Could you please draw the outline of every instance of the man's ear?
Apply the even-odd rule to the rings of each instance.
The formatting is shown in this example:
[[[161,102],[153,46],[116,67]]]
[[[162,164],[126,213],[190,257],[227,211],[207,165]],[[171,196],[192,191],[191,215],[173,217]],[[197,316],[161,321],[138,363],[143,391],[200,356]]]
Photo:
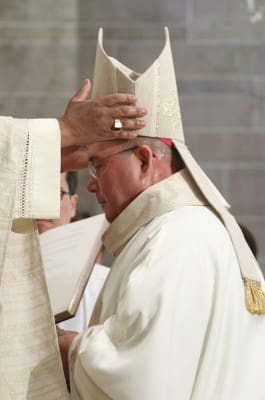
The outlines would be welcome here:
[[[77,194],[73,194],[75,195],[71,195],[71,197],[72,211],[71,218],[74,218],[76,215],[76,210],[79,197]]]
[[[135,154],[141,163],[141,172],[145,174],[152,170],[153,162],[153,153],[150,147],[146,145],[141,145],[135,150]]]

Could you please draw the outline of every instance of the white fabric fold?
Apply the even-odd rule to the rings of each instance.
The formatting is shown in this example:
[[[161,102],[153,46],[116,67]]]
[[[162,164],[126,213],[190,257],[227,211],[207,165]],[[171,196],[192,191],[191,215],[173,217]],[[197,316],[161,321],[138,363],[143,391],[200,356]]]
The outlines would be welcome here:
[[[138,399],[153,400],[170,399],[193,400],[212,400],[218,398],[225,400],[238,399],[242,400],[261,399],[264,394],[263,373],[265,365],[265,347],[264,342],[265,316],[255,317],[247,311],[244,302],[244,288],[232,242],[224,225],[197,191],[188,172],[182,171],[144,192],[127,207],[110,226],[104,239],[115,258],[105,285],[96,305],[88,330],[76,338],[71,348],[70,359],[72,374],[71,381],[75,400],[133,400]]]
[[[59,206],[59,189],[57,183],[59,179],[60,157],[59,158],[60,147],[58,139],[60,132],[56,121],[31,121],[0,117],[0,155],[1,159],[0,174],[1,195],[0,218],[0,281],[0,361],[0,396],[1,400],[17,399],[22,400],[65,400],[69,398],[63,374],[53,316],[49,300],[40,253],[38,236],[35,224],[32,218],[41,218],[49,215],[58,216]],[[48,165],[44,166],[44,160],[49,160],[50,164],[54,169],[51,176],[51,171]],[[47,198],[51,200],[53,204],[47,204]],[[39,130],[40,124],[43,129]]]

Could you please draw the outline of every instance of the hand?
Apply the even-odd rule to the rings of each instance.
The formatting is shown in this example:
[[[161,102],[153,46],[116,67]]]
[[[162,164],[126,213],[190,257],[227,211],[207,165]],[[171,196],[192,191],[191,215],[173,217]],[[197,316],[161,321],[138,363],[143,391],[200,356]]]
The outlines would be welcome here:
[[[59,123],[61,131],[61,139],[62,147],[75,146],[87,144],[106,139],[116,138],[126,139],[136,137],[136,131],[145,126],[144,120],[137,119],[144,116],[148,113],[145,109],[135,106],[136,100],[136,96],[129,94],[117,94],[109,95],[93,101],[87,99],[90,91],[91,85],[90,81],[86,79],[82,86],[76,94],[70,101],[63,117],[59,118]],[[111,127],[115,119],[119,118],[122,121],[123,129],[117,133],[112,131]]]
[[[78,332],[64,330],[57,327],[57,333],[59,345],[61,356],[63,367],[65,377],[68,388],[70,384],[69,374],[68,355],[69,349],[74,339],[78,334]]]
[[[68,171],[78,170],[80,169],[87,168],[88,164],[89,153],[88,152],[88,146],[84,145],[82,146],[72,146],[66,147],[61,149],[61,172]]]

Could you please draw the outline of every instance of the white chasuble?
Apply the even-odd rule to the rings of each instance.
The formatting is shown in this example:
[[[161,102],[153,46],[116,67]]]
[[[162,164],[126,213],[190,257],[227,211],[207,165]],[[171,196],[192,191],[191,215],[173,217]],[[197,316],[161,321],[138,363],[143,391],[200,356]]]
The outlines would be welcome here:
[[[59,216],[60,131],[56,120],[22,120],[5,117],[0,117],[0,191],[1,195],[0,208],[0,400],[61,400],[69,398],[64,380],[56,336],[55,328],[46,286],[39,247],[38,236],[33,218],[54,218]]]
[[[265,316],[253,315],[246,310],[244,286],[234,249],[230,238],[223,224],[197,192],[187,171],[182,171],[151,187],[136,198],[117,218],[106,232],[104,240],[106,247],[114,254],[115,259],[91,320],[92,326],[84,333],[76,338],[71,348],[72,395],[74,399],[87,400],[265,400],[264,372],[265,368]],[[155,207],[160,209],[159,216],[149,219]]]

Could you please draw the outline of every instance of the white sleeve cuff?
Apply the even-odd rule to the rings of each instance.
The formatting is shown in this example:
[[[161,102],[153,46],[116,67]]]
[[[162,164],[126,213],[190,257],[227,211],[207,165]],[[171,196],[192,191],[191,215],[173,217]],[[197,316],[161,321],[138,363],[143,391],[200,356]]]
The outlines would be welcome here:
[[[31,203],[31,218],[58,218],[60,214],[60,168],[61,164],[60,153],[60,131],[58,121],[55,119],[33,119],[29,121],[29,130],[32,146],[32,160]]]
[[[60,214],[60,197],[59,193],[60,187],[60,131],[57,119],[34,119],[30,120],[22,119],[13,119],[13,128],[12,132],[14,140],[18,149],[16,162],[17,166],[16,199],[13,215],[13,219],[57,218]]]

